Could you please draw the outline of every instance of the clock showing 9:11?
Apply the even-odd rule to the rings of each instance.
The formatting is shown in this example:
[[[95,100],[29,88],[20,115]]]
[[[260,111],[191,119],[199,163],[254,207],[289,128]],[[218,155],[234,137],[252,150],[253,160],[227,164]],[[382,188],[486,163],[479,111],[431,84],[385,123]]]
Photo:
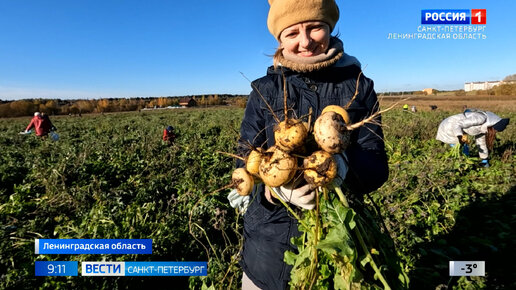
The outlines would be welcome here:
[[[78,261],[35,261],[35,276],[78,276]]]

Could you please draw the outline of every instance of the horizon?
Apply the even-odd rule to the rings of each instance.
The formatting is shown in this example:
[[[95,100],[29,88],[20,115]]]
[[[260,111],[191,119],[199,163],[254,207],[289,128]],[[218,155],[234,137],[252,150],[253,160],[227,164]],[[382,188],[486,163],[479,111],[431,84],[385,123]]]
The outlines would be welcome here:
[[[0,102],[10,102],[26,100],[28,101],[33,100],[47,100],[72,101],[77,101],[84,100],[89,101],[93,100],[110,99],[114,100],[121,99],[146,99],[169,98],[183,98],[192,97],[190,98],[205,97],[215,96],[222,97],[248,97],[250,94],[238,94],[216,93],[207,93],[209,94],[187,95],[163,96],[149,96],[119,97],[110,97],[88,98],[56,98],[36,97],[19,99],[15,99],[9,100],[0,98]],[[410,94],[417,92],[424,92],[424,88],[423,90],[407,91],[397,91],[375,92],[379,95],[392,94],[396,93],[397,95]],[[433,89],[439,93],[453,93],[458,91],[462,91],[465,89],[449,90],[439,90]],[[397,96],[395,95],[389,95],[392,96]]]
[[[11,101],[21,99],[92,99],[115,98],[148,98],[168,96],[208,95],[218,94],[248,95],[252,89],[247,78],[252,80],[263,76],[272,63],[271,56],[278,44],[266,28],[268,1],[192,1],[181,3],[154,0],[143,3],[133,0],[122,2],[93,0],[79,3],[60,0],[42,3],[34,0],[0,2],[0,26],[4,28],[0,36],[0,100]],[[511,13],[516,6],[515,2],[491,1],[427,1],[416,3],[407,0],[390,3],[379,1],[352,4],[337,0],[340,11],[340,18],[332,34],[337,34],[344,44],[345,52],[356,57],[361,62],[365,75],[374,81],[376,93],[419,91],[431,87],[442,91],[463,89],[466,82],[502,81],[504,77],[516,73],[516,40],[511,30],[513,26]],[[421,33],[421,12],[425,9],[487,9],[487,25],[467,25],[471,28],[481,30],[486,39],[388,39],[393,36]]]

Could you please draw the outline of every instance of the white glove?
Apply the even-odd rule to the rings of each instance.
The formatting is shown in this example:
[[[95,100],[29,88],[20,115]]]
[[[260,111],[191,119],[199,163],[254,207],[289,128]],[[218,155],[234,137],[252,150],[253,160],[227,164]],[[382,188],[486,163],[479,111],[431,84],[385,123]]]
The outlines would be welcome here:
[[[278,187],[272,187],[272,190],[276,193],[276,197],[286,202],[288,202],[305,209],[312,210],[315,206],[315,193],[314,189],[311,185],[307,184],[298,188],[289,188],[284,186]]]
[[[227,197],[230,203],[231,207],[236,208],[243,214],[246,211],[249,204],[250,199],[250,195],[246,196],[242,196],[237,193],[236,189],[232,189],[234,190],[231,190]]]
[[[337,164],[337,175],[334,179],[332,183],[334,187],[340,187],[342,184],[347,174],[348,170],[348,162],[346,154],[343,151],[342,153],[338,153],[333,155],[334,158]]]

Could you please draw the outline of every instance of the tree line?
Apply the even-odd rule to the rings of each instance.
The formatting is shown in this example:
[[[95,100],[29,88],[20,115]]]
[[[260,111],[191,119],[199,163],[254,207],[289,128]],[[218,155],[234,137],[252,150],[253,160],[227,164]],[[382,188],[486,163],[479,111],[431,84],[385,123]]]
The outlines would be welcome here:
[[[100,113],[130,111],[137,111],[146,108],[165,108],[171,106],[179,106],[181,98],[193,98],[197,106],[203,106],[232,105],[240,107],[245,107],[247,96],[241,95],[216,94],[214,95],[205,95],[178,97],[137,98],[121,98],[99,99],[79,99],[73,100],[51,99],[27,99],[12,101],[0,101],[0,117],[9,117],[30,116],[37,112],[43,112],[50,115],[77,115],[91,113]]]

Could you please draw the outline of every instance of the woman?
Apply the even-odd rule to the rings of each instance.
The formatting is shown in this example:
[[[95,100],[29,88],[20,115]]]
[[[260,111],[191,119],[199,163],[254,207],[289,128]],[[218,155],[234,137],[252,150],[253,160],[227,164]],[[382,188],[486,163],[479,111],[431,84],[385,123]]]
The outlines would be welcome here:
[[[55,131],[56,129],[46,114],[38,112],[35,112],[33,117],[29,125],[25,128],[25,133],[28,133],[34,126],[36,133],[37,136],[44,137],[48,135],[51,131]]]
[[[163,130],[163,135],[162,137],[163,141],[167,142],[168,145],[172,145],[176,138],[176,136],[174,132],[174,128],[171,126],[169,126]]]
[[[466,109],[464,113],[451,116],[442,121],[439,126],[436,139],[445,143],[453,145],[460,144],[464,144],[463,135],[470,135],[475,137],[475,142],[478,147],[479,152],[479,156],[482,160],[481,165],[489,167],[488,157],[489,155],[489,150],[493,150],[494,143],[496,132],[500,132],[504,130],[509,122],[509,118],[503,119],[492,112],[473,109]]]
[[[346,105],[354,95],[358,78],[358,94],[348,110],[352,123],[357,122],[378,111],[378,104],[372,81],[361,74],[360,62],[343,52],[343,43],[336,37],[330,35],[339,17],[339,10],[334,0],[310,0],[306,1],[286,0],[269,0],[270,7],[267,23],[270,32],[279,41],[279,47],[274,57],[274,66],[269,67],[265,76],[253,82],[240,132],[239,149],[241,155],[245,156],[249,150],[249,144],[266,149],[274,145],[273,128],[276,123],[268,105],[281,120],[283,120],[284,103],[283,82],[285,77],[287,92],[287,105],[296,117],[307,116],[312,109],[312,123],[327,105]],[[285,208],[261,184],[254,187],[251,199],[238,197],[233,191],[229,196],[232,206],[247,209],[244,215],[244,242],[241,263],[244,272],[242,289],[284,289],[288,287],[291,267],[282,261],[286,250],[295,250],[290,242],[291,237],[300,235],[296,220],[290,217]],[[352,132],[352,144],[346,151],[347,158],[338,158],[340,176],[351,193],[350,199],[361,199],[362,195],[378,188],[388,179],[388,169],[382,130],[379,125],[367,124]],[[309,209],[313,208],[315,195],[313,189],[308,184],[288,191],[291,195],[281,197],[281,188],[276,189],[282,199],[302,208]],[[244,164],[240,162],[236,165],[240,167]]]

